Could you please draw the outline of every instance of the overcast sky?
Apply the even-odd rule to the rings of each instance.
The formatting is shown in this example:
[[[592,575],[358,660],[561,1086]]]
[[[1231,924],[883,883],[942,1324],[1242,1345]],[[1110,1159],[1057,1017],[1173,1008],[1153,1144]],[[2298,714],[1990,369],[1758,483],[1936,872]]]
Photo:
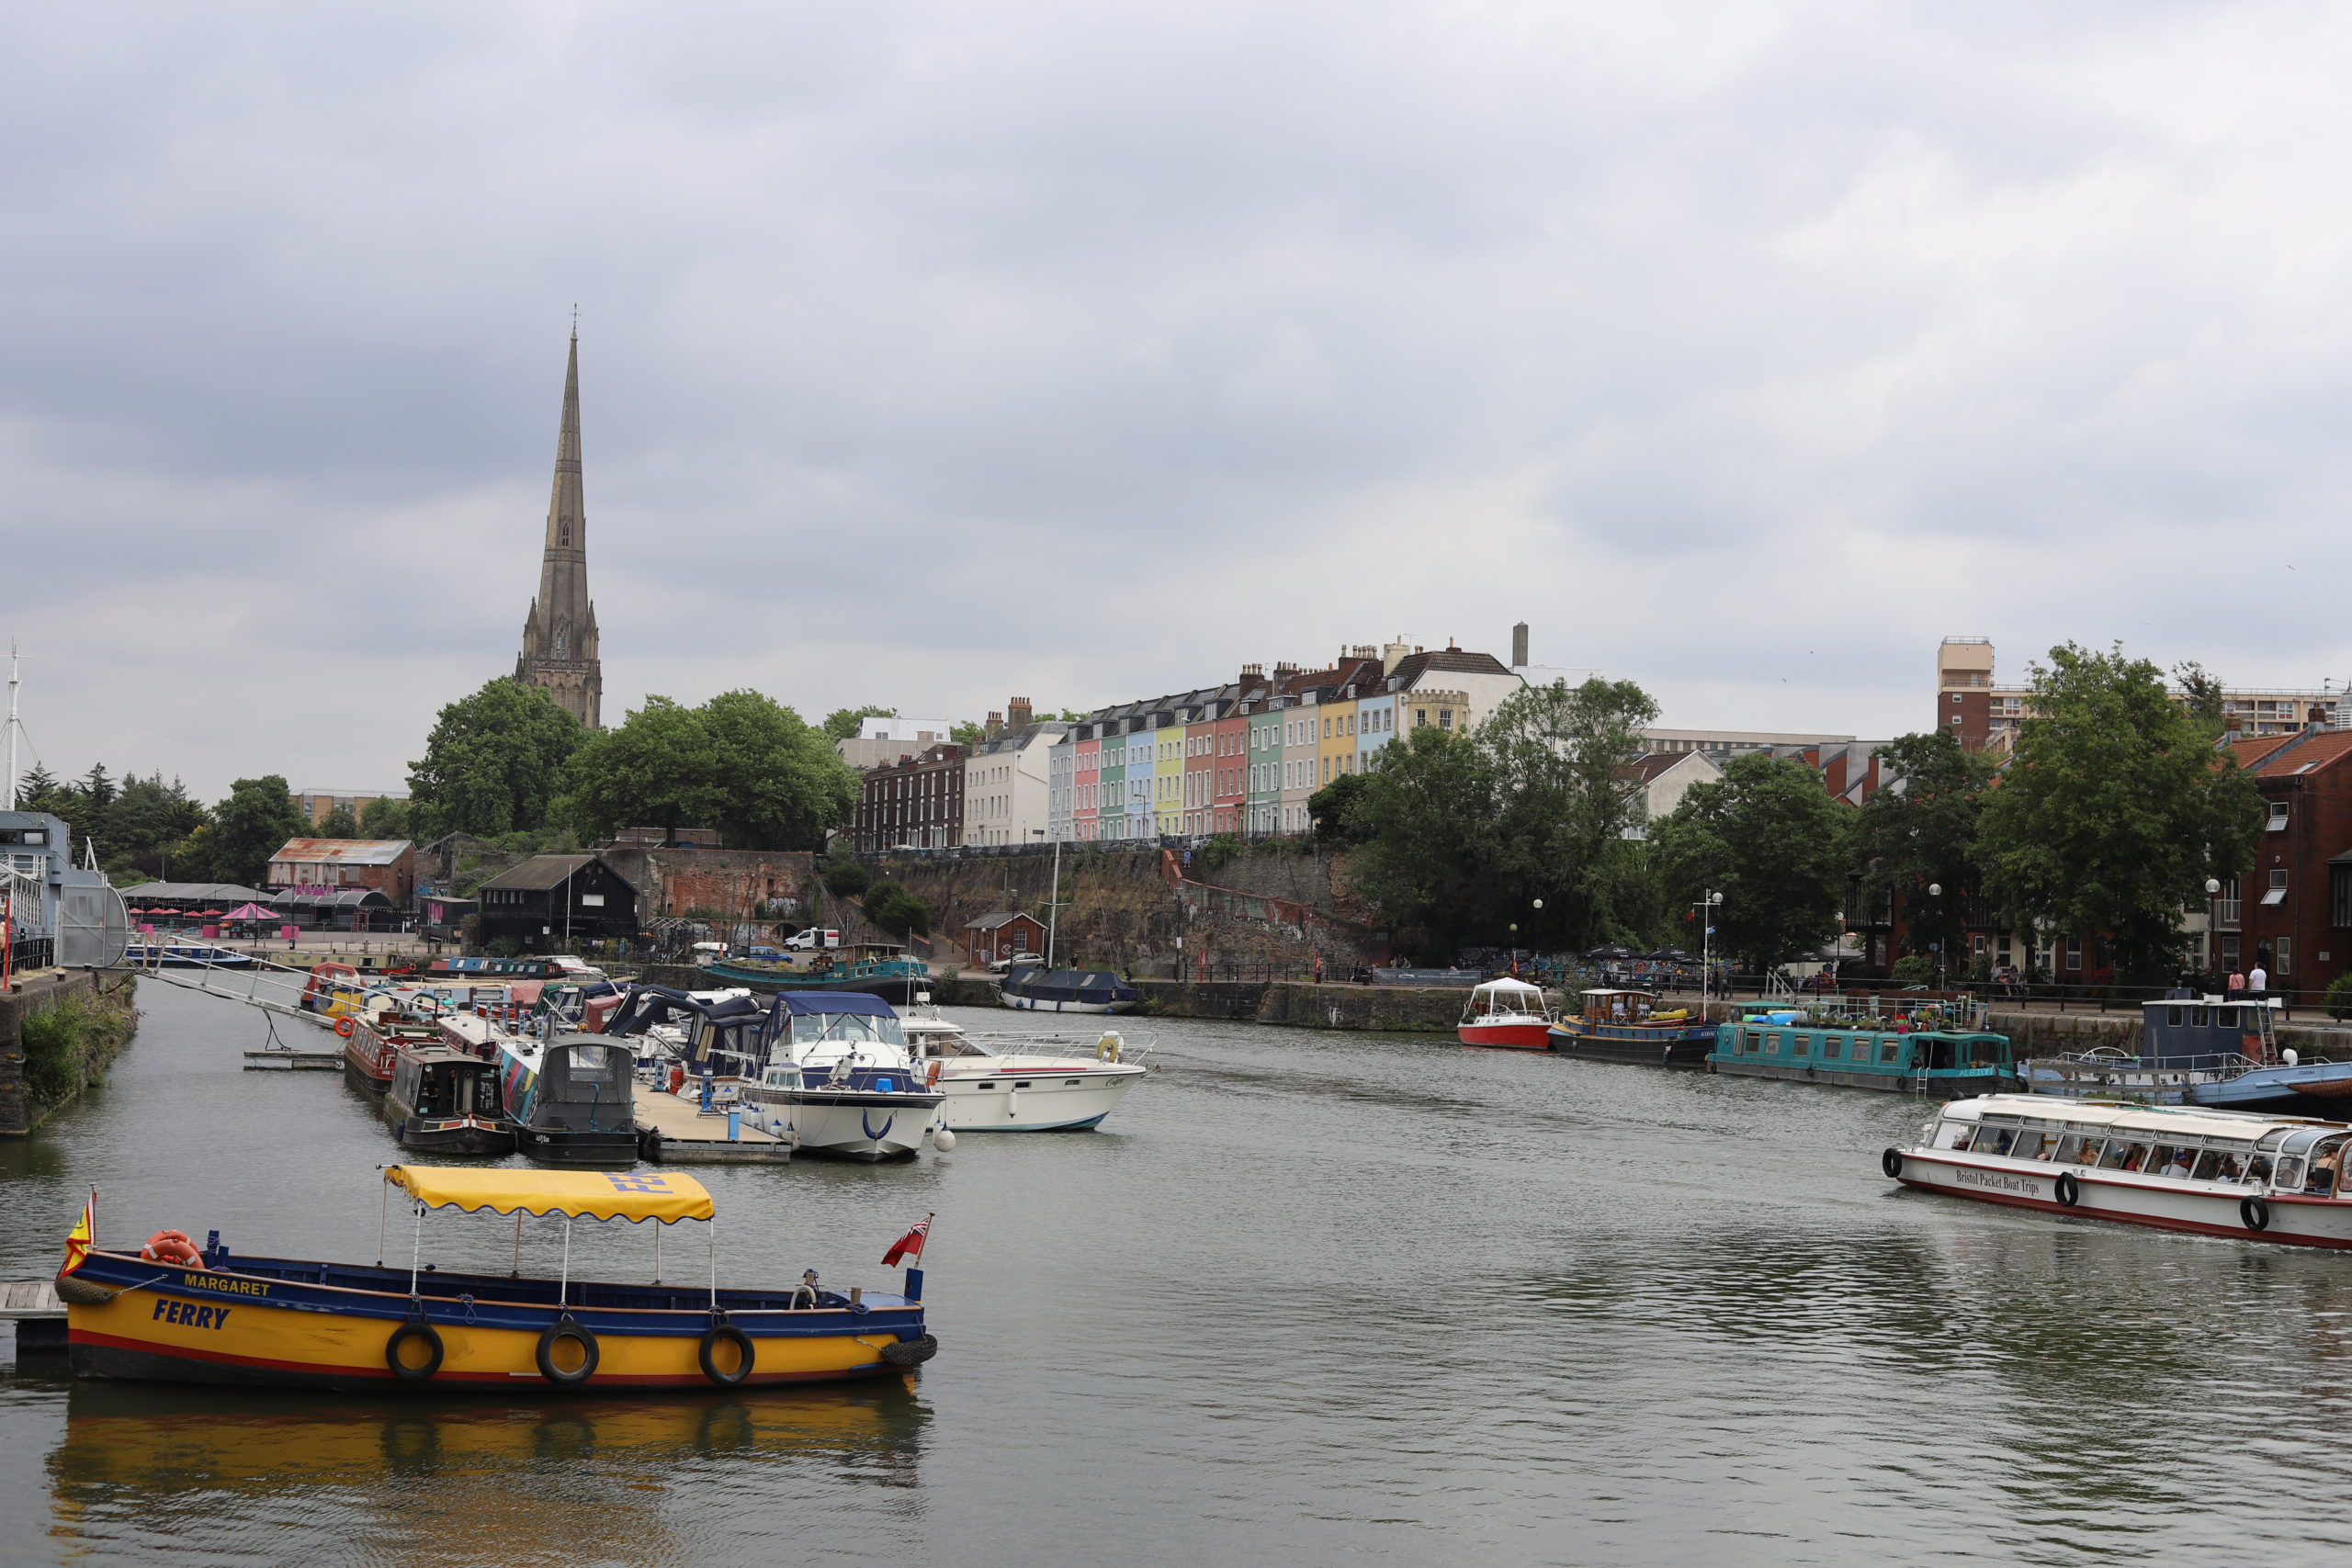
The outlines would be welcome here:
[[[754,6],[14,6],[0,39],[0,631],[24,648],[28,729],[53,770],[158,768],[216,797],[234,776],[282,772],[297,785],[399,785],[439,706],[511,668],[537,573],[571,308],[579,303],[589,539],[610,721],[651,691],[689,702],[750,684],[808,714],[869,700],[928,716],[1121,701],[1395,637],[1507,652],[1511,622],[1531,622],[1536,659],[1641,681],[1675,724],[1889,735],[1931,723],[1934,646],[1947,633],[1994,637],[2005,677],[2062,638],[2204,662],[2236,685],[2352,675],[2341,581],[2352,370],[2351,11],[2319,5],[1347,4],[775,4]]]

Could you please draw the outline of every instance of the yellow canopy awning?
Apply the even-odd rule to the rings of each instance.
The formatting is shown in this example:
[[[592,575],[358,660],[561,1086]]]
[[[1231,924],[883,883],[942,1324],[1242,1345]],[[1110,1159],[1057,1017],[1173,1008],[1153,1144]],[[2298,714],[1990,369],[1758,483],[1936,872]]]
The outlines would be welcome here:
[[[386,1168],[385,1180],[431,1207],[538,1215],[557,1214],[598,1219],[678,1221],[713,1219],[716,1210],[708,1192],[690,1176],[656,1172],[555,1172],[522,1169],[393,1166]]]

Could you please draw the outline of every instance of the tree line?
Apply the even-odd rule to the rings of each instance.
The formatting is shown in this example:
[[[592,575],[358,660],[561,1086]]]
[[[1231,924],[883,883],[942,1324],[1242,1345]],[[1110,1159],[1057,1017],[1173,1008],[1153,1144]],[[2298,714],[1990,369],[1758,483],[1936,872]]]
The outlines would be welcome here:
[[[2249,869],[2264,808],[2256,787],[2222,740],[2219,682],[2193,665],[2176,672],[2187,700],[2176,700],[2153,663],[2063,644],[2031,670],[2030,705],[2006,761],[1966,750],[1944,730],[1903,736],[1885,750],[1883,766],[1899,782],[1855,807],[1830,797],[1811,764],[1762,752],[1733,758],[1718,779],[1691,785],[1673,812],[1647,824],[1634,765],[1657,705],[1633,682],[1558,683],[1516,693],[1472,732],[1419,728],[1317,794],[1310,804],[1319,838],[1350,847],[1354,881],[1402,942],[1425,962],[1449,962],[1463,946],[1487,944],[1575,952],[1610,942],[1699,950],[1702,909],[1712,910],[1714,948],[1755,969],[1780,964],[1899,908],[1907,953],[1957,955],[1968,924],[2102,943],[2116,979],[2153,985],[2179,971],[2182,912],[2204,906],[2204,882]]]

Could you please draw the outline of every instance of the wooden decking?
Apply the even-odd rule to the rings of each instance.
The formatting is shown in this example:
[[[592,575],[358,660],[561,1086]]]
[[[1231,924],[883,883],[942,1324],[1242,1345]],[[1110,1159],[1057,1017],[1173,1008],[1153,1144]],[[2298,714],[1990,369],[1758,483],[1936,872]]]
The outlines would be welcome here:
[[[701,1115],[695,1099],[679,1098],[640,1083],[635,1093],[633,1110],[638,1123],[659,1134],[662,1163],[783,1163],[790,1160],[793,1145],[788,1138],[780,1139],[743,1122],[735,1140],[729,1139],[727,1119],[723,1114]]]
[[[0,1281],[0,1319],[62,1318],[66,1312],[51,1280]]]

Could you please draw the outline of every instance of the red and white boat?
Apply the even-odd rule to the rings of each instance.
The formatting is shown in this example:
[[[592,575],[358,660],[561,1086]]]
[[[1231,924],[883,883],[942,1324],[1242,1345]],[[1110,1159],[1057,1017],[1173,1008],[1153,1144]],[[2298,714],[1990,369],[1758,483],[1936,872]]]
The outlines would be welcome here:
[[[2342,1168],[2352,1143],[2352,1125],[2185,1106],[2150,1106],[2032,1095],[1994,1095],[1947,1103],[1913,1145],[1883,1152],[1884,1173],[1910,1187],[2014,1206],[2199,1234],[2332,1248],[2352,1248],[2352,1193],[2346,1192]]]
[[[1474,988],[1457,1030],[1458,1040],[1465,1045],[1544,1051],[1549,1049],[1550,1031],[1557,1021],[1557,1011],[1546,1003],[1543,988],[1513,977],[1486,982]]]

